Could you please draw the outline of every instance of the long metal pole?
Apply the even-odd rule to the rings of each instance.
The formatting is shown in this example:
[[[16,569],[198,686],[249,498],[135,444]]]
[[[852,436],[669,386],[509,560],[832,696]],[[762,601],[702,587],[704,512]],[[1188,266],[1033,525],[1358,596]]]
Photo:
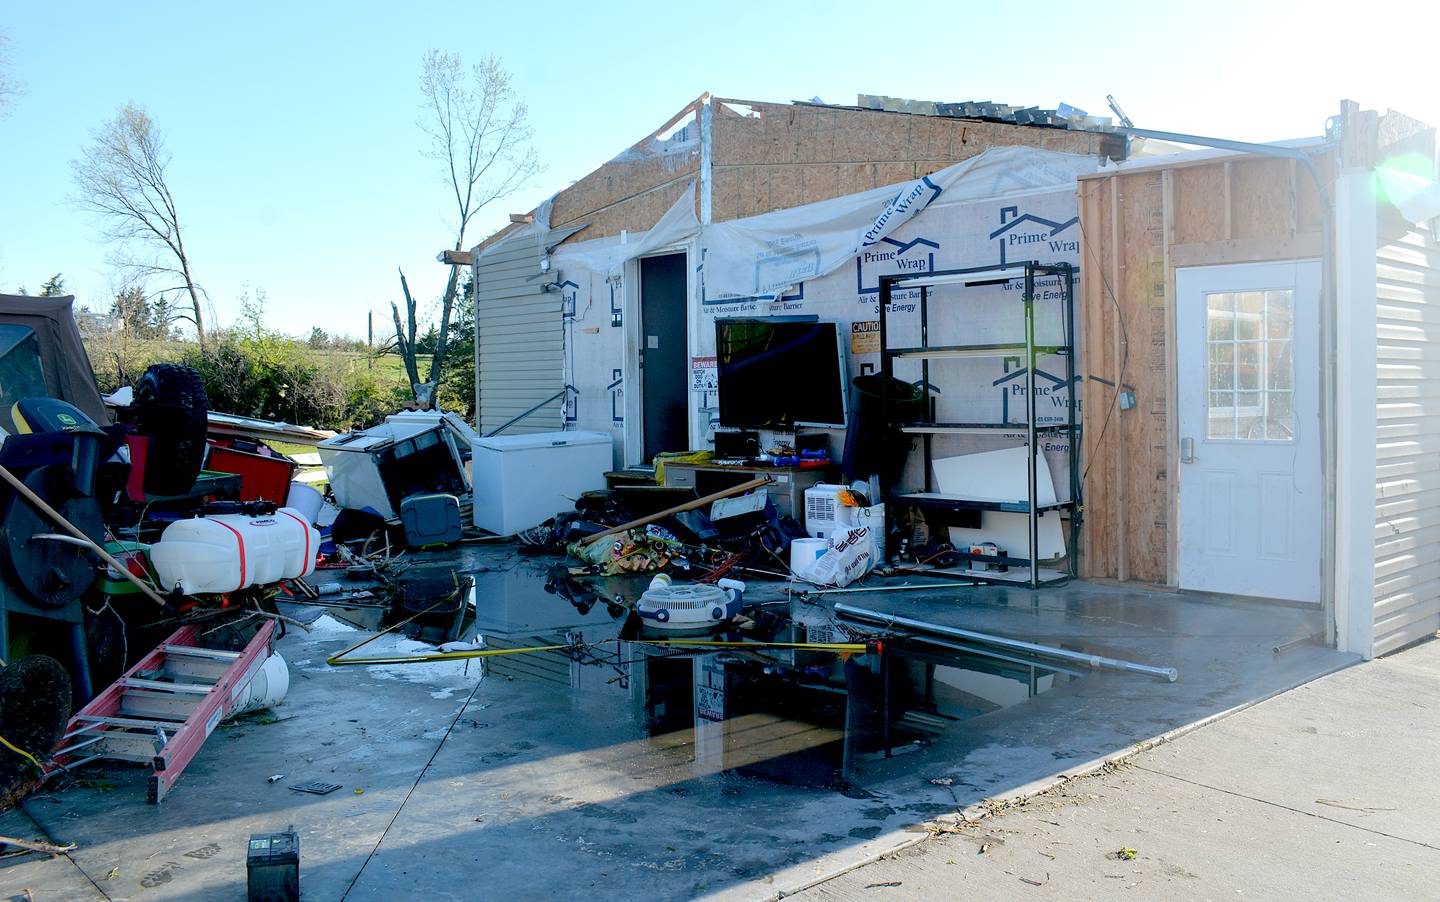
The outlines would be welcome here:
[[[1069,264],[1063,264],[1066,357],[1067,365],[1067,433],[1068,451],[1067,455],[1070,490],[1070,523],[1067,573],[1073,578],[1078,575],[1079,528],[1081,513],[1081,491],[1079,465],[1079,449],[1076,431],[1077,403],[1076,396],[1076,366],[1078,351],[1075,338],[1073,292],[1073,271]]]
[[[901,627],[912,630],[1029,653],[1036,656],[1078,663],[1093,669],[1103,669],[1147,675],[1171,682],[1178,680],[1178,670],[1172,667],[1158,667],[1090,654],[927,622],[838,603],[833,607],[836,614],[845,618],[887,627]]]
[[[1026,400],[1028,451],[1027,457],[1028,513],[1029,565],[1030,575],[1029,584],[1032,589],[1038,588],[1039,580],[1038,555],[1039,551],[1038,540],[1037,458],[1038,452],[1037,441],[1035,385],[1035,370],[1037,365],[1034,320],[1035,268],[1033,263],[1027,263],[1024,282],[1024,308],[1026,336]]]

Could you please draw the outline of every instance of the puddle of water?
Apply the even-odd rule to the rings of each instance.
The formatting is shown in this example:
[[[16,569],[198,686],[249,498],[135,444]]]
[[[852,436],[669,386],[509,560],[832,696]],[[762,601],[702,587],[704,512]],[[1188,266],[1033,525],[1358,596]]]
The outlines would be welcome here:
[[[414,645],[482,639],[488,649],[583,644],[585,648],[530,652],[483,659],[485,677],[520,680],[565,694],[564,716],[613,718],[617,711],[629,711],[630,729],[666,766],[688,768],[696,775],[730,773],[793,785],[836,786],[852,779],[866,764],[930,747],[970,719],[1015,706],[1077,678],[1080,674],[1014,657],[936,640],[886,639],[886,655],[756,647],[680,650],[631,640],[674,635],[643,632],[625,606],[642,592],[649,577],[622,576],[582,581],[564,579],[565,569],[531,565],[456,576],[446,568],[406,572],[401,600],[391,607],[335,608],[331,614],[364,630],[378,630],[420,614],[393,635],[393,641]],[[830,621],[823,607],[768,603],[755,618],[773,628],[759,637],[767,641],[828,643],[856,641]],[[448,665],[397,666],[377,677],[429,680],[431,667]],[[758,637],[732,632],[712,637],[740,641]],[[607,695],[615,704],[593,704],[595,694]],[[438,599],[451,599],[429,611]]]
[[[572,695],[571,712],[584,717],[586,693],[627,697],[633,728],[659,755],[688,758],[696,774],[728,772],[791,784],[831,786],[848,780],[867,762],[926,748],[966,720],[1019,704],[1079,676],[1024,661],[931,644],[887,642],[886,656],[768,648],[683,651],[614,638],[665,638],[665,633],[640,633],[616,600],[637,597],[648,578],[620,577],[547,589],[532,571],[476,572],[473,606],[464,628],[484,635],[487,648],[600,642],[580,652],[569,650],[528,653],[485,659],[486,675],[541,683]],[[818,610],[792,611],[784,604],[764,608],[785,623],[768,641],[829,643],[854,640],[828,623],[798,623]],[[714,638],[742,640],[750,637],[731,632]]]

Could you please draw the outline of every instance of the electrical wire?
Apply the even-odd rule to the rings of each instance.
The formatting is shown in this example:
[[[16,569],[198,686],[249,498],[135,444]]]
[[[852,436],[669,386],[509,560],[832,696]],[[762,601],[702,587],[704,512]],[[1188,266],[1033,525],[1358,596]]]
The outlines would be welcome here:
[[[43,773],[44,767],[32,754],[14,745],[2,736],[0,736],[0,745],[22,756],[35,766],[37,769]]]
[[[1114,308],[1121,333],[1121,362],[1116,376],[1112,401],[1108,407],[1094,446],[1099,448],[1118,406],[1128,362],[1129,352],[1128,330],[1123,311],[1092,244],[1089,240],[1082,219],[1079,223],[1083,245],[1087,248],[1098,272],[1107,297]],[[1082,487],[1086,481],[1090,468],[1094,463],[1093,459],[1086,462],[1081,478]],[[1074,391],[1073,384],[1069,390]]]

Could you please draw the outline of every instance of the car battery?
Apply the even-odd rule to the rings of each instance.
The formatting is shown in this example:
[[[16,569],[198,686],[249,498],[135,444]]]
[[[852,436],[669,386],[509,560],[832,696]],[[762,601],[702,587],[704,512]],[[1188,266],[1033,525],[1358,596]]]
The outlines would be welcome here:
[[[248,845],[247,862],[247,902],[299,902],[299,836],[293,828],[285,832],[266,834],[252,834]]]

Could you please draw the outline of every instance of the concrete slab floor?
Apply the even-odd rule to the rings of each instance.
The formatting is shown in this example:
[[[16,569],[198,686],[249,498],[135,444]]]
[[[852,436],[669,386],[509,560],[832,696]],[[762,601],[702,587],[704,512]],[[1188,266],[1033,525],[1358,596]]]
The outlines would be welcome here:
[[[234,899],[244,892],[244,844],[250,834],[295,826],[302,836],[302,886],[306,899],[383,899],[416,892],[440,899],[484,896],[583,895],[590,898],[754,898],[796,889],[914,839],[914,824],[1124,750],[1132,744],[1283,690],[1350,662],[1343,656],[1308,644],[1277,656],[1273,646],[1316,629],[1316,612],[1078,583],[1037,593],[995,588],[846,596],[849,603],[1181,669],[1174,685],[1123,674],[1097,673],[945,730],[928,748],[887,760],[860,762],[846,784],[809,781],[804,770],[789,784],[719,769],[695,744],[703,725],[649,734],[624,676],[603,664],[581,668],[580,690],[558,683],[543,663],[493,667],[485,679],[457,664],[331,668],[324,659],[365,633],[291,633],[280,644],[293,672],[290,698],[273,714],[218,728],[162,807],[145,805],[144,771],[120,766],[85,773],[83,783],[32,799],[0,820],[0,832],[45,833],[80,846],[71,861],[28,856],[0,862],[0,896],[29,887],[41,898]],[[476,626],[499,643],[579,633],[588,641],[616,631],[602,604],[585,613],[540,588],[550,560],[526,558],[505,547],[466,551],[459,565],[476,575]],[[752,723],[750,755],[773,753],[787,767],[799,747],[834,739],[811,724],[797,732],[783,719]],[[344,784],[329,796],[304,796],[285,787],[312,778]],[[828,620],[828,604],[794,601],[797,617]],[[781,587],[756,585],[747,599],[783,600]]]
[[[1140,754],[1115,771],[1079,780],[1019,807],[809,889],[796,898],[808,900],[942,899],[1209,898],[1397,899],[1434,897],[1440,878],[1440,786],[1432,773],[1440,752],[1436,697],[1440,692],[1440,640],[1333,674]],[[1123,847],[1136,850],[1133,861],[1116,856]]]

